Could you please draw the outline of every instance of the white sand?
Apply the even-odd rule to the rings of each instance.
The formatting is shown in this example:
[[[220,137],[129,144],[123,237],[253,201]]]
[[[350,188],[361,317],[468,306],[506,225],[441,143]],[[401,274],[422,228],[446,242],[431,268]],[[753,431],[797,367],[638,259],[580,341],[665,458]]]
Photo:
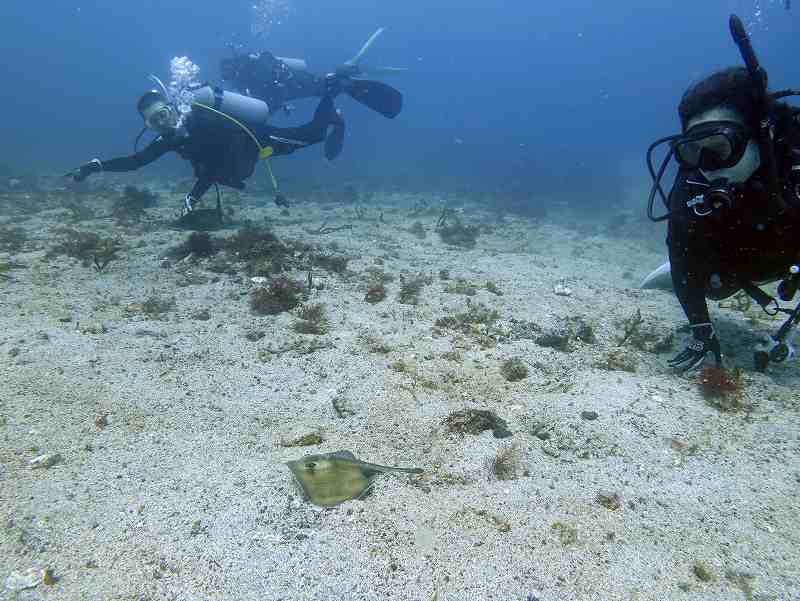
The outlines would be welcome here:
[[[369,207],[367,221],[356,220],[352,208],[306,204],[287,219],[248,196],[238,218],[271,219],[277,236],[327,244],[336,241],[355,275],[315,274],[325,287],[309,300],[327,305],[331,333],[316,338],[291,331],[292,314],[257,318],[248,309],[249,278],[206,273],[203,261],[161,268],[163,254],[186,237],[184,232],[121,233],[128,249],[101,274],[66,257],[42,261],[64,213],[46,210],[21,223],[33,238],[16,259],[30,266],[0,286],[0,576],[49,566],[58,582],[18,593],[0,592],[2,599],[111,600],[420,600],[564,600],[787,600],[800,598],[800,373],[796,362],[774,367],[765,375],[750,370],[754,336],[774,327],[729,309],[713,307],[731,363],[746,368],[746,401],[755,405],[751,413],[722,413],[704,401],[693,376],[676,375],[664,365],[670,355],[631,351],[639,361],[636,374],[593,367],[615,344],[620,321],[640,309],[647,326],[668,333],[685,322],[672,294],[631,289],[663,260],[662,231],[643,222],[624,230],[643,232],[632,239],[575,229],[566,213],[540,226],[510,217],[468,251],[449,249],[430,231],[436,216],[420,217],[430,232],[424,241],[404,231],[413,199],[397,195],[380,199],[387,225],[377,223],[378,208]],[[566,354],[522,339],[482,350],[473,337],[451,331],[434,338],[433,322],[453,309],[463,310],[466,297],[443,292],[441,268],[480,286],[492,279],[505,294],[499,298],[482,289],[472,300],[498,309],[503,326],[512,318],[551,328],[566,316],[584,316],[599,338]],[[284,462],[307,454],[347,449],[368,462],[425,468],[425,476],[389,475],[379,478],[370,497],[324,510],[305,502]],[[366,270],[384,256],[386,273],[432,273],[418,306],[398,304],[399,279],[389,284],[388,300],[373,306],[364,302]],[[513,438],[450,434],[443,424],[449,413],[466,408],[491,409],[508,422]],[[154,294],[177,299],[162,321],[125,313],[125,308]],[[518,478],[500,481],[492,473],[486,460],[513,443],[518,452]],[[290,350],[262,363],[258,352],[304,340],[329,342],[331,347],[308,354]],[[500,362],[516,355],[532,366],[528,379],[508,384],[499,372]],[[321,446],[286,449],[279,442],[318,430],[325,439]],[[354,230],[313,237],[304,231],[325,221],[354,224]],[[76,225],[108,236],[122,232],[111,220],[99,220]],[[63,455],[62,464],[33,470],[28,461],[44,453]],[[595,501],[599,492],[619,494],[622,506],[614,512]],[[492,223],[494,217],[469,205],[464,220]],[[703,583],[692,571],[697,561],[709,566],[715,581]],[[179,287],[176,283],[196,272],[207,276],[209,283]],[[340,419],[331,403],[335,396],[356,414]],[[175,212],[165,199],[152,218],[165,220]],[[416,374],[400,373],[389,366],[399,359],[416,368]],[[551,428],[546,442],[532,434],[538,422]],[[267,333],[258,343],[244,338],[252,327]],[[192,319],[198,308],[208,308],[210,321]],[[553,294],[559,284],[573,289],[570,298]],[[464,361],[443,359],[442,354],[459,349]],[[393,349],[385,354],[373,351],[377,340]],[[584,409],[598,412],[596,421],[581,419]],[[94,419],[108,413],[108,425],[100,429]],[[573,528],[578,540],[559,540]]]

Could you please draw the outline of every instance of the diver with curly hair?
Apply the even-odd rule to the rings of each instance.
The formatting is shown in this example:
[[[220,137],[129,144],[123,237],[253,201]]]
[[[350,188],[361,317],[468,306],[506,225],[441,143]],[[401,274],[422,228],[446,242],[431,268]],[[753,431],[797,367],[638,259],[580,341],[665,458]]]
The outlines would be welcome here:
[[[677,106],[683,132],[657,141],[648,149],[648,163],[654,182],[647,213],[655,221],[668,220],[669,262],[645,279],[644,287],[669,273],[676,295],[688,320],[693,335],[685,348],[669,362],[671,366],[686,370],[700,365],[709,353],[722,365],[721,344],[710,317],[706,299],[723,300],[742,290],[772,314],[785,313],[788,317],[783,327],[756,350],[757,367],[764,370],[770,361],[782,361],[795,353],[791,345],[794,327],[800,319],[800,309],[784,309],[757,285],[781,279],[777,294],[782,301],[791,301],[800,285],[800,109],[779,100],[799,93],[789,89],[772,95],[766,89],[766,72],[759,66],[741,23],[735,16],[731,18],[731,30],[748,68],[730,68],[717,72],[690,86]],[[663,194],[661,180],[672,157],[680,166],[668,197]],[[652,152],[659,144],[669,143],[669,152],[657,172],[652,165]],[[653,214],[653,199],[660,194],[669,212],[657,218]]]

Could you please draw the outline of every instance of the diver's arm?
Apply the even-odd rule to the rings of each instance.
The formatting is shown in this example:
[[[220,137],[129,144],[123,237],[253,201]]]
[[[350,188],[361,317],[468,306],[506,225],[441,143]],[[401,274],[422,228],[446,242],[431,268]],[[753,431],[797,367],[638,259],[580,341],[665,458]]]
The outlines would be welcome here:
[[[713,354],[718,367],[722,365],[722,357],[720,343],[710,319],[705,294],[709,259],[704,228],[707,223],[702,217],[695,217],[686,203],[692,198],[688,187],[686,174],[682,170],[677,177],[669,198],[670,217],[667,242],[669,251],[673,285],[677,296],[689,321],[692,334],[684,349],[668,362],[670,366],[684,371],[696,368],[702,364],[709,353]]]
[[[705,252],[703,225],[701,219],[695,219],[686,204],[690,197],[689,189],[686,183],[687,174],[681,170],[677,177],[669,198],[671,216],[669,220],[667,241],[674,289],[690,324],[710,323],[710,319],[705,296],[705,269],[708,259]]]
[[[136,170],[153,162],[168,152],[176,148],[173,142],[162,137],[159,137],[139,152],[133,155],[111,159],[106,161],[101,161],[103,171],[114,172],[127,172]]]

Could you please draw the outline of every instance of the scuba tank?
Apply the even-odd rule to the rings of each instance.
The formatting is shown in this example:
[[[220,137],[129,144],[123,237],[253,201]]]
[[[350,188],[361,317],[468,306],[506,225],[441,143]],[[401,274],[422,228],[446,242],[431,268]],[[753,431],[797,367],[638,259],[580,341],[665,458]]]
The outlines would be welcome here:
[[[270,117],[269,107],[267,103],[261,100],[226,90],[207,84],[192,90],[194,97],[193,103],[211,108],[245,124],[254,126],[267,125]]]
[[[307,63],[304,59],[281,57],[275,56],[274,58],[279,61],[283,63],[289,70],[294,71],[298,71],[303,72],[308,71]]]

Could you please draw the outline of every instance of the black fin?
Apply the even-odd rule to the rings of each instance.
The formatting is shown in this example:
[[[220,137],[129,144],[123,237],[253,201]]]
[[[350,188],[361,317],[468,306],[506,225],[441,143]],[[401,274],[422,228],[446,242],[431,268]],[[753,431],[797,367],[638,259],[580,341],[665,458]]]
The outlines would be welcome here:
[[[345,92],[355,100],[388,118],[394,118],[401,112],[403,99],[401,92],[390,86],[382,82],[370,80],[355,79],[351,79],[346,87]]]
[[[345,131],[345,126],[343,120],[342,122],[334,125],[330,133],[325,140],[324,153],[327,160],[334,160],[341,152],[343,147]]]

